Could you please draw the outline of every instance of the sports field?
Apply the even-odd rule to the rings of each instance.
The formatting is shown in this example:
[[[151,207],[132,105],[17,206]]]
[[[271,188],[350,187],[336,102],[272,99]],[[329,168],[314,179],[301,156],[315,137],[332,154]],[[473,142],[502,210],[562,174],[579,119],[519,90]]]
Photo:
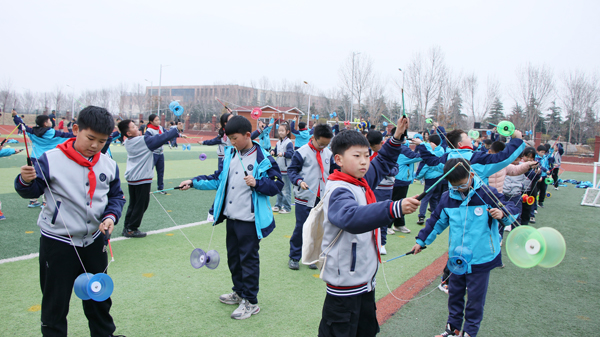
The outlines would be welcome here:
[[[107,271],[115,283],[112,312],[119,334],[130,336],[228,336],[237,335],[260,336],[316,336],[326,287],[315,272],[304,266],[297,272],[287,269],[289,241],[295,222],[294,214],[275,215],[277,227],[273,233],[261,242],[261,274],[259,300],[261,313],[243,321],[232,320],[229,316],[236,307],[220,304],[217,296],[231,291],[230,275],[226,263],[225,226],[202,223],[182,229],[192,243],[193,247],[178,229],[168,230],[175,225],[153,197],[140,229],[146,231],[166,230],[141,239],[113,240],[114,260]],[[568,252],[562,264],[552,269],[518,269],[505,258],[506,268],[493,271],[485,316],[480,336],[517,335],[540,336],[551,334],[572,335],[590,335],[598,331],[600,312],[598,246],[600,242],[600,210],[578,206],[583,191],[570,186],[557,192],[546,203],[547,207],[540,212],[536,226],[551,226],[560,230],[567,240]],[[37,257],[11,263],[5,260],[38,252],[39,233],[36,221],[40,208],[26,208],[27,200],[22,199],[14,192],[13,181],[25,159],[24,153],[0,159],[0,200],[7,220],[0,222],[0,289],[1,306],[0,335],[39,336],[40,304],[41,300]],[[428,336],[440,332],[446,320],[446,295],[434,288],[435,282],[415,297],[426,296],[407,304],[382,326],[382,336]],[[212,173],[217,165],[215,147],[193,146],[191,152],[165,148],[166,163],[165,184],[168,189],[195,175]],[[443,235],[422,254],[407,257],[386,264],[385,273],[378,273],[377,299],[389,294],[384,277],[392,290],[398,287],[445,253],[447,236]],[[212,203],[214,191],[171,191],[169,195],[155,195],[178,225],[203,222]],[[405,253],[412,247],[416,233],[421,227],[416,224],[416,214],[406,217],[411,234],[388,236],[388,258]],[[194,247],[217,250],[221,255],[221,264],[215,270],[191,268],[189,256]],[[73,295],[69,317],[70,336],[89,335],[80,300]],[[126,154],[123,146],[111,146],[114,158],[118,162],[122,176],[125,171]],[[567,173],[562,177],[589,180],[592,175]],[[414,195],[422,191],[422,185],[414,184],[409,193]],[[119,238],[122,227],[118,224],[112,239]],[[200,152],[209,156],[205,162],[198,159]],[[127,184],[121,186],[127,197]]]

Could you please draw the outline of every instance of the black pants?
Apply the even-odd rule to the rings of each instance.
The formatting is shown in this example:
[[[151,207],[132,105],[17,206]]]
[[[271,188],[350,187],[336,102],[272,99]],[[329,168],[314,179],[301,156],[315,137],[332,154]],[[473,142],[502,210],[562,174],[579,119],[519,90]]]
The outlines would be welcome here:
[[[257,297],[259,289],[260,262],[259,257],[260,239],[258,239],[255,224],[254,222],[250,222],[226,219],[226,242],[228,261],[228,265],[230,270],[233,283],[233,290],[242,298],[246,299],[253,304],[258,304]]]
[[[521,214],[520,225],[524,226],[528,226],[529,224],[530,219],[531,215],[531,210],[533,205],[530,205],[526,203],[522,203],[522,210]]]
[[[39,261],[40,271],[40,283],[42,292],[41,329],[43,336],[67,336],[67,316],[69,309],[69,304],[75,280],[84,270],[73,248],[70,244],[41,236]],[[110,298],[102,302],[97,302],[93,300],[83,300],[83,309],[88,321],[91,336],[110,336],[115,330],[113,319],[109,313],[112,303]],[[104,249],[104,236],[100,235],[89,247],[77,247],[77,251],[88,273],[96,274],[104,272],[107,266],[107,255]]]
[[[354,296],[334,296],[327,293],[324,303],[322,313],[322,319],[320,323],[318,337],[341,336],[375,336],[379,331],[379,327],[376,315],[375,291],[371,291],[366,293]]]
[[[559,183],[558,180],[559,172],[560,168],[558,167],[554,167],[552,171],[552,177],[554,181],[554,187],[557,188],[558,188]]]
[[[151,183],[136,185],[128,185],[129,191],[129,203],[125,218],[124,227],[129,230],[136,230],[140,227],[144,214],[148,207],[150,199]]]
[[[393,201],[397,201],[402,199],[406,197],[408,192],[409,186],[394,186],[393,188],[392,199]],[[404,215],[401,216],[403,217],[394,219],[393,225],[397,226],[395,227],[405,226],[405,222]],[[391,227],[392,224],[388,225]]]
[[[548,186],[545,181],[545,178],[538,182],[539,195],[538,199],[539,203],[542,203],[545,201],[546,194],[547,190],[547,186]]]
[[[157,153],[153,154],[154,158],[154,166],[156,170],[157,174],[157,184],[158,190],[163,190],[164,188],[164,175],[165,163],[164,154],[155,154]]]

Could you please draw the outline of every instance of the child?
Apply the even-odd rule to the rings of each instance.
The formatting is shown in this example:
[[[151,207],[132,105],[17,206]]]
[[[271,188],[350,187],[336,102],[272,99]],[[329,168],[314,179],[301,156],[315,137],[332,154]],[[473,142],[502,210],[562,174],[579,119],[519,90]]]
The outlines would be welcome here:
[[[505,180],[506,176],[518,176],[523,174],[531,168],[532,164],[531,162],[520,163],[516,160],[511,164],[509,165],[490,176],[488,181],[488,185],[493,187],[499,191],[503,191],[503,187]],[[494,154],[499,153],[504,150],[505,146],[504,142],[496,141],[491,146],[488,152],[490,154]],[[517,159],[522,157],[521,154]]]
[[[43,336],[67,336],[67,315],[75,279],[86,270],[89,274],[105,273],[108,264],[105,241],[112,232],[120,217],[125,200],[120,187],[119,172],[116,162],[99,152],[114,128],[114,122],[110,113],[104,108],[88,106],[79,113],[76,138],[71,138],[56,148],[48,151],[39,157],[35,166],[23,166],[14,183],[15,189],[22,198],[36,198],[45,193],[48,204],[40,214],[37,223],[41,230],[39,261],[40,271],[40,283],[42,291],[41,318],[41,328]],[[113,336],[115,325],[109,312],[112,302],[109,298],[101,303],[91,300],[82,301],[84,310],[92,336]]]
[[[164,187],[164,172],[165,168],[164,153],[162,145],[154,150],[154,167],[156,168],[157,176],[157,188],[161,191],[160,194],[166,195],[167,193],[163,191]],[[151,114],[149,117],[149,122],[147,125],[146,134],[152,136],[160,135],[165,132],[164,128],[160,124],[160,120],[159,116],[155,114]]]
[[[399,168],[397,162],[390,171],[390,173],[379,183],[374,191],[375,196],[377,201],[391,200],[395,179],[395,175],[398,174]],[[379,132],[374,130],[370,130],[367,135],[367,139],[369,143],[371,152],[370,161],[371,161],[377,157],[379,152],[383,145],[383,135]],[[390,228],[393,223],[391,220],[389,223],[384,223],[380,229],[381,237],[381,250],[380,248],[381,255],[388,255],[385,246],[387,242],[387,234],[392,235],[396,232]]]
[[[431,210],[434,210],[437,206],[441,197],[443,183],[440,182],[428,193],[424,197],[421,201],[417,224],[421,225],[424,224],[426,212],[429,204]],[[424,191],[426,191],[437,182],[438,178],[443,174],[443,164],[440,164],[434,167],[429,166],[422,162],[418,166],[416,178],[418,180],[425,179]],[[445,153],[444,149],[440,146],[441,140],[437,133],[429,137],[429,143],[425,143],[426,148],[427,147],[431,149],[429,150],[439,157]]]
[[[221,127],[218,131],[218,136],[210,140],[201,141],[197,142],[203,145],[218,145],[217,149],[218,163],[219,168],[222,165],[225,149],[227,146],[231,146],[231,142],[225,133],[225,128],[227,123],[234,115],[230,113],[226,113],[220,116],[220,123]]]
[[[415,179],[414,164],[422,160],[419,154],[414,152],[409,148],[408,143],[405,142],[401,147],[401,153],[398,157],[397,162],[399,169],[398,173],[395,177],[395,180],[393,188],[392,201],[399,201],[406,198],[409,188]],[[402,216],[395,218],[391,227],[394,231],[398,231],[406,234],[412,232],[405,225],[405,220],[403,214]],[[421,139],[415,138],[413,139],[418,141]]]
[[[324,216],[322,250],[326,255],[321,274],[327,286],[318,335],[322,337],[329,336],[375,336],[379,331],[376,314],[375,291],[375,276],[381,261],[379,252],[380,246],[378,231],[382,223],[388,223],[403,214],[410,214],[416,210],[420,202],[414,198],[408,198],[398,201],[389,200],[377,202],[372,188],[378,185],[396,164],[396,158],[400,152],[401,138],[408,123],[408,119],[398,120],[398,127],[394,137],[383,145],[374,159],[369,162],[369,143],[360,133],[352,130],[341,131],[332,141],[331,147],[341,171],[337,170],[329,176],[323,201]]]
[[[541,172],[541,180],[538,184],[539,195],[539,199],[537,199],[537,205],[534,204],[533,210],[537,210],[537,206],[543,208],[547,189],[547,185],[545,181],[549,173],[551,175],[551,170],[552,160],[549,153],[547,153],[547,149],[545,145],[540,145],[537,149],[536,161],[540,164]]]
[[[10,148],[3,149],[4,141],[1,143],[0,144],[0,157],[5,157],[20,153],[20,152],[24,151],[22,149],[14,150],[16,149]],[[1,209],[1,201],[0,203],[0,220],[6,220],[6,218]]]
[[[162,145],[166,142],[176,138],[181,131],[182,125],[180,122],[175,128],[168,131],[157,136],[151,136],[147,134],[142,137],[139,129],[132,120],[127,119],[120,122],[118,126],[120,133],[128,138],[124,141],[124,145],[127,152],[127,168],[125,174],[125,178],[128,182],[129,194],[129,203],[125,218],[122,235],[126,237],[137,238],[145,237],[147,233],[139,231],[143,216],[149,205],[151,186],[153,175],[154,150]]]
[[[516,222],[505,227],[505,231],[509,231],[514,227],[518,226],[522,223],[529,224],[529,214],[530,206],[522,201],[522,197],[524,193],[529,195],[530,187],[532,185],[531,181],[536,175],[533,169],[537,164],[534,159],[535,151],[533,148],[526,148],[522,154],[510,165],[507,168],[518,165],[527,165],[528,170],[522,174],[518,175],[507,175],[504,181],[502,192],[505,196],[505,198],[513,202],[519,210],[519,215]],[[523,213],[523,212],[523,211],[527,205],[527,212]],[[523,218],[524,213],[526,218],[524,222]],[[533,153],[529,152],[533,149]]]
[[[284,184],[282,191],[277,194],[276,202],[272,210],[281,214],[286,214],[291,212],[291,203],[292,187],[287,172],[288,164],[291,164],[291,160],[294,154],[294,147],[292,141],[289,139],[290,135],[290,128],[287,123],[279,125],[278,132],[279,139],[273,151],[271,151],[271,155],[275,157],[281,173]]]
[[[420,231],[413,249],[415,254],[419,253],[423,247],[432,243],[445,229],[449,227],[449,257],[456,256],[455,249],[460,246],[469,249],[472,253],[472,259],[468,261],[467,272],[462,275],[453,274],[449,275],[448,319],[445,332],[436,337],[456,336],[473,337],[477,335],[483,315],[486,294],[491,270],[502,265],[499,232],[499,226],[510,225],[514,220],[513,215],[518,212],[515,206],[493,187],[489,187],[470,170],[470,163],[465,159],[454,158],[448,160],[444,167],[445,174],[458,163],[462,163],[447,175],[447,179],[451,185],[450,190],[442,196],[440,203],[426,223],[426,227]],[[498,202],[504,204],[504,210],[499,209]],[[468,287],[468,299],[465,306],[465,295]]]
[[[559,173],[561,165],[562,155],[564,154],[564,150],[562,144],[557,142],[555,142],[551,150],[551,155],[553,162],[552,177],[554,181],[554,186],[555,190],[558,190],[559,180]]]
[[[258,122],[258,129],[253,132],[251,137],[252,139],[259,138],[259,143],[263,149],[270,153],[271,149],[270,133],[272,129],[276,122],[275,118],[271,118],[268,125],[265,125],[260,119]]]
[[[327,148],[333,136],[332,130],[327,124],[318,124],[313,128],[314,134],[309,143],[301,147],[294,153],[291,164],[288,167],[288,175],[291,182],[299,188],[295,194],[295,207],[296,225],[290,240],[290,249],[288,267],[293,270],[299,270],[299,263],[302,253],[302,237],[303,225],[307,218],[312,208],[317,204],[323,194],[328,175],[333,171],[334,167],[333,157],[331,151]],[[310,265],[309,268],[316,269],[316,265]]]
[[[525,179],[523,182],[523,193],[528,196],[532,196],[536,199],[538,191],[538,183],[541,179],[541,168],[535,159],[536,155],[536,150],[532,147],[526,147],[523,153],[523,161],[532,164],[532,169],[525,173]],[[531,222],[532,223],[536,222],[534,210],[533,208],[536,202],[532,205],[523,202],[522,207],[520,223],[522,225],[527,225]]]
[[[295,128],[298,118],[296,117],[291,123],[291,131],[295,136],[295,150],[297,150],[308,143],[310,139],[314,132],[314,128],[309,130],[306,129],[306,123],[302,122],[298,123],[299,130],[296,130]]]
[[[12,115],[14,124],[18,127],[18,134],[21,135],[22,133],[22,128],[19,126],[23,124],[25,124],[24,123],[21,117],[20,117],[15,109],[13,109],[11,115]]]
[[[25,129],[32,144],[31,152],[30,154],[33,166],[36,166],[35,161],[45,153],[45,152],[55,148],[59,145],[65,143],[69,138],[76,137],[71,133],[66,133],[59,131],[53,129],[51,120],[48,116],[40,115],[36,117],[36,126],[32,128],[29,127],[24,124],[21,124]],[[27,207],[31,208],[43,206],[37,199],[31,199]]]
[[[274,196],[281,191],[283,184],[282,177],[276,162],[261,146],[251,140],[252,125],[244,116],[233,116],[224,129],[233,146],[225,148],[223,163],[213,175],[202,175],[180,183],[181,190],[189,189],[192,184],[194,188],[204,190],[217,189],[214,205],[215,209],[215,225],[226,219],[226,235],[227,259],[233,282],[233,292],[220,296],[219,300],[224,304],[239,305],[233,312],[231,317],[238,320],[248,318],[260,311],[257,299],[259,287],[259,246],[260,240],[270,234],[276,226],[270,206],[269,197]]]

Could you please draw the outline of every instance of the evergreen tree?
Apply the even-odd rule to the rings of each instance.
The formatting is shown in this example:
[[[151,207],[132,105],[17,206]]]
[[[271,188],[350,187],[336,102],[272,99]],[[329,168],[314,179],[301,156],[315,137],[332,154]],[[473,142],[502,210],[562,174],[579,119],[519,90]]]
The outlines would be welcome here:
[[[501,121],[505,119],[505,117],[503,111],[503,105],[499,98],[497,97],[496,97],[491,107],[489,116],[486,121],[494,124],[498,124]]]
[[[516,103],[514,107],[511,110],[511,114],[509,117],[509,121],[511,121],[514,125],[518,127],[518,128],[524,126],[525,120],[525,114],[522,107],[517,103]]]
[[[456,92],[452,100],[450,108],[450,121],[451,121],[450,125],[454,129],[460,128],[464,123],[467,117],[466,115],[462,113],[462,104],[463,100],[459,92]]]
[[[558,105],[557,107],[555,100],[554,102],[553,100],[552,105],[549,109],[551,111],[546,119],[548,121],[550,121],[549,126],[549,132],[553,135],[557,135],[562,134],[561,130],[562,118],[561,113],[561,109]]]

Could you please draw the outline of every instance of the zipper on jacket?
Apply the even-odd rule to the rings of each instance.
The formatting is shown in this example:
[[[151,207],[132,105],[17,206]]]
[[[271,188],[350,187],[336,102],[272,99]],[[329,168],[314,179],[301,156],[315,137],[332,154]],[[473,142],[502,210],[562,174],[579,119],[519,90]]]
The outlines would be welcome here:
[[[357,244],[358,243],[354,242],[352,244],[352,261],[350,271],[353,272],[355,271],[356,257],[356,250]]]
[[[494,248],[492,235],[490,233],[490,240],[491,250],[493,254],[495,254],[495,250]]]
[[[61,201],[57,201],[56,203],[56,207],[51,221],[51,224],[54,225],[59,211],[59,209],[61,205]]]

